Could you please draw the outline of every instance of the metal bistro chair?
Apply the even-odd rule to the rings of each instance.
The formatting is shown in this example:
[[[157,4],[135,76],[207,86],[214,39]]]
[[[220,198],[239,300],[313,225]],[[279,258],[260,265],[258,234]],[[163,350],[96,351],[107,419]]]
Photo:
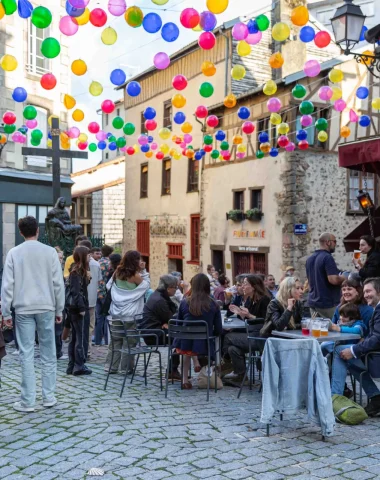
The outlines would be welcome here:
[[[374,381],[380,381],[380,378],[376,378],[372,376],[371,371],[370,360],[375,361],[375,359],[380,362],[380,352],[378,351],[374,351],[366,354],[363,363],[365,364],[366,370],[360,373],[359,386],[360,390],[359,395],[359,404],[362,405],[363,389],[362,385],[363,381],[363,376],[365,373],[369,373]],[[355,385],[355,377],[354,379],[352,375],[353,386],[356,390]],[[355,390],[355,398],[356,398],[356,391]]]
[[[215,341],[216,337],[214,336],[210,336],[207,322],[203,320],[183,320],[171,319],[168,324],[168,366],[173,355],[173,340],[203,340],[207,342],[207,360],[208,372],[210,371],[211,365],[211,359],[210,342]],[[167,398],[169,378],[169,372],[167,367],[166,375],[165,398]],[[210,381],[210,376],[207,374],[207,401],[209,401]],[[183,385],[183,360],[181,363],[181,390]],[[217,391],[217,370],[215,367],[215,394]]]
[[[254,380],[254,375],[255,363],[257,369],[257,363],[261,358],[261,354],[265,346],[266,338],[254,336],[257,332],[257,327],[263,326],[264,322],[264,318],[258,318],[254,319],[245,319],[246,330],[249,348],[246,371],[242,382],[239,390],[237,398],[239,399],[245,382],[249,373],[249,385],[251,391]],[[258,351],[256,345],[253,344],[256,342],[260,342],[262,345],[261,351]],[[259,378],[260,380],[260,372],[258,369]],[[260,393],[263,386],[260,386]]]
[[[137,355],[137,356],[130,383],[132,383],[135,375],[137,366],[139,361],[140,355],[144,355],[144,375],[145,385],[147,385],[147,364],[146,355],[157,354],[159,358],[160,384],[161,391],[163,390],[161,353],[158,349],[158,337],[156,334],[152,333],[147,334],[141,333],[137,330],[128,330],[126,327],[126,322],[119,319],[108,318],[112,343],[112,351],[110,365],[104,388],[106,390],[108,381],[112,367],[115,352],[119,352],[123,355],[132,356]],[[148,347],[141,344],[141,338],[145,338],[151,336],[156,338],[156,345]],[[120,395],[122,397],[128,373],[128,369],[126,369]],[[117,343],[121,340],[122,344],[121,348],[115,348],[115,340]]]

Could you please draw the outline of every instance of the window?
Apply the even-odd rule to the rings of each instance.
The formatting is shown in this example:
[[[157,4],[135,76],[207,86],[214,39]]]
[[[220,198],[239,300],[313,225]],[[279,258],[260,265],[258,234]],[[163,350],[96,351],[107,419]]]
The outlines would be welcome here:
[[[244,191],[234,191],[233,194],[233,207],[235,210],[239,210],[244,211]]]
[[[187,191],[190,192],[198,192],[199,174],[199,161],[194,160],[189,158],[188,163],[188,187]]]
[[[109,124],[109,114],[106,114],[105,117],[105,125],[108,126]]]
[[[141,174],[140,193],[140,198],[147,198],[148,196],[148,164],[145,164],[141,165]]]
[[[191,223],[191,258],[190,263],[200,263],[200,214],[195,215],[191,215],[190,219]]]
[[[359,171],[353,170],[348,170],[348,211],[353,212],[362,213],[362,210],[357,200],[358,191],[364,189],[364,181],[365,177],[363,173]],[[372,173],[367,173],[367,189],[372,199],[375,200],[376,198],[376,190],[375,175]]]
[[[109,152],[105,153],[105,159],[108,160],[109,158],[109,153],[107,153]]]
[[[33,25],[30,19],[28,21],[28,59],[26,67],[28,73],[40,76],[44,74],[49,72],[49,68],[50,64],[48,59],[41,54],[41,45],[44,39],[50,36],[49,33],[49,28],[41,29],[38,28]]]
[[[162,166],[163,167],[162,174],[162,195],[168,195],[172,192],[170,191],[171,187],[171,161],[172,160],[168,159],[163,161]]]
[[[167,243],[168,248],[168,252],[167,257],[173,259],[183,259],[183,244],[181,243]]]
[[[251,203],[250,208],[252,209],[256,208],[262,211],[262,189],[252,189],[251,192]]]
[[[76,220],[82,227],[84,235],[90,236],[92,232],[92,195],[90,194],[76,199],[76,210],[77,218]]]
[[[38,123],[38,127],[43,134],[40,144],[37,148],[47,148],[47,143],[48,123],[47,121],[48,113],[46,109],[40,107],[36,107],[37,115],[36,119]],[[47,158],[40,156],[27,156],[26,161],[30,166],[47,167]],[[30,131],[28,132],[27,147],[34,147],[31,142],[31,136]]]
[[[145,257],[149,257],[150,253],[150,220],[136,220],[136,247],[140,254]]]
[[[116,112],[116,116],[120,116],[120,108],[117,108]]]
[[[163,120],[163,127],[166,128],[171,128],[172,126],[172,105],[171,100],[167,100],[169,101],[164,102],[163,115],[164,113]]]
[[[141,134],[145,134],[147,133],[145,125],[145,118],[143,112],[141,112],[140,117],[140,130]]]

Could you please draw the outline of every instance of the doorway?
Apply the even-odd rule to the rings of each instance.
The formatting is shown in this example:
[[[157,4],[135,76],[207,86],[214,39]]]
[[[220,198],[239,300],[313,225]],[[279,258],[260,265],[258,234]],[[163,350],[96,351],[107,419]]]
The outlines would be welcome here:
[[[212,264],[215,268],[216,271],[220,274],[225,273],[224,262],[224,251],[220,250],[212,250]]]
[[[234,277],[240,274],[250,273],[252,274],[254,273],[267,274],[267,255],[264,253],[260,253],[234,252],[233,257],[234,262],[233,265],[233,271]]]
[[[169,258],[168,261],[168,272],[170,273],[175,271],[176,272],[180,272],[183,279],[183,260],[181,259],[175,259]]]

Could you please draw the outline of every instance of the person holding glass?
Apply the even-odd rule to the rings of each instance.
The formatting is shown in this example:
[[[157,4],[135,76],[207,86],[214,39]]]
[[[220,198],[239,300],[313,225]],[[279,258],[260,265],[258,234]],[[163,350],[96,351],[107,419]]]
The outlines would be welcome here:
[[[366,278],[380,277],[380,253],[377,249],[377,242],[371,235],[365,235],[360,238],[359,248],[360,252],[354,252],[353,263],[358,272],[359,275],[363,282]],[[360,254],[366,255],[366,259],[363,265],[360,259]]]

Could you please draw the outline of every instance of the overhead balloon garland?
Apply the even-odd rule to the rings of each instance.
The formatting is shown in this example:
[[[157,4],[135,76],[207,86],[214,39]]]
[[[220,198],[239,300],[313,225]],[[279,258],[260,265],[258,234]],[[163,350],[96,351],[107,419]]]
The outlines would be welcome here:
[[[158,128],[155,108],[148,106],[144,112],[144,124],[147,134],[138,135],[136,145],[127,145],[129,138],[135,135],[136,129],[135,125],[118,116],[113,119],[111,126],[121,134],[116,136],[101,129],[97,121],[89,121],[86,133],[74,125],[61,134],[61,147],[69,150],[71,140],[75,140],[78,149],[93,152],[107,149],[113,151],[118,149],[131,156],[140,151],[148,158],[155,156],[159,161],[169,155],[178,161],[182,156],[200,161],[208,152],[212,159],[230,160],[232,148],[236,150],[237,159],[242,159],[246,156],[248,139],[255,131],[255,124],[250,120],[251,110],[243,105],[236,113],[241,123],[241,134],[236,134],[229,143],[226,132],[219,129],[219,118],[214,115],[209,115],[208,108],[200,103],[193,114],[208,127],[209,132],[201,136],[200,149],[194,149],[193,126],[182,110],[188,102],[184,94],[189,82],[183,74],[177,74],[171,82],[176,92],[170,101],[176,110],[172,121],[181,129],[181,134],[175,134],[168,128]],[[206,0],[207,11],[199,12],[193,8],[184,8],[176,21],[164,22],[158,13],[152,11],[145,14],[138,6],[127,6],[125,0],[108,0],[107,11],[98,7],[89,10],[90,0],[66,0],[66,14],[57,21],[60,32],[67,37],[75,36],[81,27],[88,24],[99,30],[102,43],[106,46],[113,46],[118,40],[118,32],[108,24],[110,17],[124,17],[126,24],[133,29],[141,28],[149,35],[159,34],[166,43],[176,42],[180,35],[180,26],[200,33],[198,39],[199,47],[206,52],[212,50],[216,44],[214,30],[217,25],[217,16],[227,10],[229,0]],[[300,114],[300,129],[291,129],[290,123],[283,122],[281,97],[276,97],[277,83],[268,79],[263,88],[263,93],[270,97],[266,103],[270,124],[276,127],[277,146],[273,148],[268,132],[257,132],[259,147],[255,157],[262,158],[267,154],[275,158],[281,149],[290,152],[296,149],[305,150],[309,147],[308,138],[310,127],[316,128],[319,142],[328,141],[328,122],[325,118],[314,119],[315,108],[312,102],[305,99],[308,90],[301,84],[297,84],[292,91],[293,98],[301,102],[297,108]],[[306,6],[298,6],[292,10],[290,17],[291,24],[279,22],[271,26],[271,35],[274,41],[281,43],[289,40],[291,28],[299,27],[298,38],[302,43],[312,43],[319,49],[328,47],[332,39],[327,31],[316,31],[309,23],[309,14]],[[11,135],[13,142],[25,144],[29,133],[32,145],[38,146],[43,138],[42,130],[38,128],[37,109],[32,105],[25,105],[23,111],[23,126],[16,128],[17,116],[9,110],[3,115],[4,133],[0,135],[0,143],[6,143],[6,135]],[[232,27],[232,36],[236,42],[236,52],[243,60],[262,41],[263,33],[270,28],[270,21],[266,15],[261,14],[245,23],[239,22]],[[56,20],[49,9],[43,6],[34,7],[28,0],[0,0],[0,18],[16,14],[32,23],[36,28],[46,29]],[[340,114],[347,109],[347,103],[342,97],[342,91],[339,85],[343,79],[343,71],[334,68],[329,74],[325,85],[321,86],[318,92],[319,99]],[[125,86],[126,94],[131,97],[139,97],[143,87],[136,81],[127,82],[127,75],[121,68],[115,68],[110,73],[109,80],[113,87]],[[210,61],[204,61],[199,68],[205,78],[199,88],[199,96],[205,100],[214,94],[214,86],[211,81],[216,72],[216,66]],[[40,54],[48,59],[54,59],[61,54],[61,46],[58,38],[48,37],[41,42]],[[73,122],[80,123],[85,120],[85,114],[77,105],[76,98],[66,93],[63,98],[64,107],[70,112]],[[152,61],[157,70],[164,70],[170,66],[170,57],[165,51],[154,53]],[[304,75],[312,79],[321,73],[321,64],[312,58],[304,64]],[[0,67],[8,73],[18,69],[18,61],[13,55],[5,54],[0,59]],[[360,115],[350,108],[348,122],[357,123],[364,128],[370,126],[371,118],[367,115]],[[71,72],[79,77],[89,74],[86,62],[79,58],[71,63]],[[41,75],[40,84],[44,90],[53,90],[57,85],[57,79],[52,72]],[[28,99],[28,93],[22,85],[13,89],[12,97],[15,102],[25,104]],[[281,52],[275,51],[267,60],[272,69],[280,69],[285,62]],[[235,64],[231,70],[232,81],[242,81],[247,74],[243,64]],[[89,94],[95,97],[103,95],[104,86],[93,79],[88,87]],[[100,106],[103,113],[110,114],[115,111],[115,103],[109,99],[103,99]],[[231,92],[223,101],[226,108],[234,108],[238,101]],[[360,101],[368,98],[369,90],[365,85],[356,90],[356,96]],[[351,133],[349,126],[342,126],[340,136],[347,139]],[[371,100],[372,109],[380,111],[380,97]],[[165,6],[169,0],[151,0],[154,5]],[[51,147],[51,134],[48,132],[47,145]],[[290,140],[290,134],[295,134],[296,144]],[[90,142],[88,133],[95,138]]]

